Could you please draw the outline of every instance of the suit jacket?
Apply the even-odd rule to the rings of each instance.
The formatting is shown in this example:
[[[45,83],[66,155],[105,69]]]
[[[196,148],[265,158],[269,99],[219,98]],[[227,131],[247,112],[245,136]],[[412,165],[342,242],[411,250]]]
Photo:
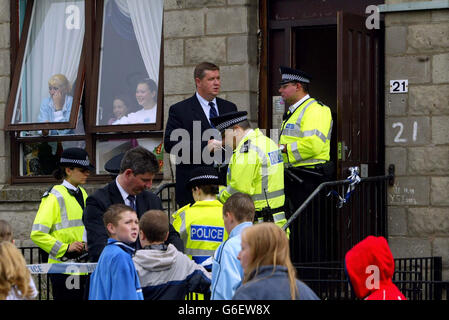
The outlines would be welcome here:
[[[103,222],[103,215],[110,205],[119,203],[124,204],[124,202],[115,180],[100,189],[86,199],[86,206],[83,213],[83,221],[86,231],[88,248],[89,260],[93,262],[97,262],[101,253],[106,245],[108,240],[108,235]],[[150,191],[144,191],[136,196],[136,211],[139,218],[147,211],[151,209],[158,209],[163,210],[160,198]],[[171,223],[169,226],[169,237],[166,243],[172,243],[176,248],[182,252],[184,251],[184,246],[178,232],[173,227]],[[141,248],[138,240],[137,242],[137,248]]]
[[[212,165],[203,161],[202,152],[207,146],[207,142],[213,135],[203,136],[204,131],[212,128],[195,94],[193,96],[185,100],[178,102],[170,107],[164,138],[164,149],[168,152],[172,151],[177,157],[178,162],[181,158],[185,163],[176,163],[176,201],[180,207],[194,202],[190,190],[187,190],[185,186],[190,176],[190,172],[196,167],[203,165]],[[234,111],[238,111],[236,105],[229,101],[217,97],[216,99],[219,115]],[[185,129],[188,136],[182,142],[183,146],[181,150],[174,148],[181,141],[182,137],[178,137],[173,141],[169,138],[175,129]],[[184,150],[189,150],[189,154],[182,154]],[[199,121],[199,124],[194,125],[194,121]],[[224,154],[221,160],[224,161]],[[220,134],[217,138],[221,139]],[[233,152],[229,150],[231,155]],[[223,175],[225,176],[225,169]]]

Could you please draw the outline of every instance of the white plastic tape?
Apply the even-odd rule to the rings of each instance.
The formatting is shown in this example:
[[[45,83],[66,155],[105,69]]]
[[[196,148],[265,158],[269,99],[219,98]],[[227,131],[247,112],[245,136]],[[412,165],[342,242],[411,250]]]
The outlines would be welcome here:
[[[28,268],[32,274],[46,274],[51,273],[51,274],[74,273],[92,273],[95,269],[98,263],[60,263],[50,264],[37,264],[27,265],[27,269]]]

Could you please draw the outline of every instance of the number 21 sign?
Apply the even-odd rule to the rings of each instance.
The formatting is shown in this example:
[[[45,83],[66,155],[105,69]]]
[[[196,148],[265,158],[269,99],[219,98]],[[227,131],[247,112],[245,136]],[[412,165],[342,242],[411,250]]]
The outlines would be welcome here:
[[[408,92],[408,80],[390,80],[390,93],[404,93]]]

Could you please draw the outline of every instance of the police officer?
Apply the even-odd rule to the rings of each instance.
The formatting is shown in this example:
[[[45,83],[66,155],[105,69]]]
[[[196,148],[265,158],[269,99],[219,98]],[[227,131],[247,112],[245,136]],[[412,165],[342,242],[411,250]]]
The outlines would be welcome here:
[[[193,170],[186,186],[191,193],[195,202],[187,205],[179,209],[173,216],[173,227],[179,232],[185,248],[184,252],[199,265],[209,258],[213,256],[215,251],[222,242],[227,239],[227,234],[224,227],[223,214],[222,209],[224,205],[215,198],[218,192],[219,178],[218,172],[213,167],[207,166],[202,166]],[[205,265],[206,269],[209,266]]]
[[[44,193],[32,227],[30,236],[34,243],[49,254],[47,263],[80,262],[81,257],[86,256],[87,248],[82,238],[85,230],[82,220],[83,210],[87,196],[86,190],[79,185],[85,184],[90,172],[94,168],[90,163],[87,152],[80,148],[68,148],[63,151],[59,163],[59,167],[53,174],[57,180],[64,179],[62,184],[54,186]],[[84,296],[84,285],[88,275],[79,275],[78,279],[67,279],[72,274],[50,274],[53,296],[54,300],[82,300]]]
[[[289,210],[291,214],[301,205],[320,183],[329,180],[333,174],[333,165],[330,161],[330,142],[332,126],[332,116],[329,108],[308,95],[311,77],[303,71],[280,66],[281,80],[279,91],[288,109],[283,118],[279,142],[286,170],[285,175],[285,192],[292,208]]]
[[[252,129],[247,119],[247,111],[241,112],[231,112],[211,119],[212,123],[222,134],[224,143],[233,148],[233,154],[229,163],[227,177],[227,186],[221,188],[218,198],[223,204],[232,194],[238,192],[245,193],[251,196],[254,202],[256,212],[255,216],[255,220],[259,222],[265,221],[266,222],[273,221],[281,227],[286,223],[284,208],[284,177],[283,160],[279,148],[274,141],[264,135],[258,128]]]

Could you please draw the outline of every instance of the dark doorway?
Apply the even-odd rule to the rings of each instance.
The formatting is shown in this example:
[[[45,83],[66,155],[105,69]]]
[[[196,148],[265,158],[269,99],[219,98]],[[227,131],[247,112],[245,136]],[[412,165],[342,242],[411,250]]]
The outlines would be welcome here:
[[[259,128],[274,129],[279,128],[279,108],[277,103],[280,77],[279,66],[283,65],[303,70],[311,74],[310,95],[331,108],[333,119],[330,159],[336,164],[335,180],[345,180],[349,175],[348,166],[359,166],[362,175],[369,176],[384,175],[383,112],[384,108],[383,28],[381,19],[381,30],[368,30],[365,24],[367,5],[383,4],[378,0],[345,1],[281,0],[260,0],[260,25],[263,36],[261,47]],[[326,194],[320,196],[311,204],[315,209],[309,207],[291,224],[290,244],[293,262],[311,262],[340,261],[348,249],[368,235],[386,235],[386,207],[383,197],[384,192],[369,190],[366,197],[354,198],[350,207],[339,209]],[[337,193],[344,195],[345,188]]]
[[[336,124],[337,114],[337,28],[335,24],[326,26],[298,27],[293,29],[294,36],[293,57],[293,66],[298,69],[305,71],[313,77],[310,86],[310,96],[318,100],[331,109],[334,124]],[[337,157],[337,144],[336,125],[333,129],[331,140],[331,145],[330,160],[336,163]]]

